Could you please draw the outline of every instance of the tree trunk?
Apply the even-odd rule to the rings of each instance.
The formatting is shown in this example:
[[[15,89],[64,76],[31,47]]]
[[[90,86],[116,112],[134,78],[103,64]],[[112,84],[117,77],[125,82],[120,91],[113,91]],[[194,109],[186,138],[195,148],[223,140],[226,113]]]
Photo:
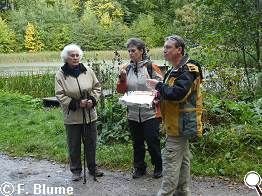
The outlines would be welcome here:
[[[255,42],[256,48],[257,67],[257,68],[260,72],[262,70],[261,53],[261,47],[262,41],[260,35],[261,37],[261,33],[260,31],[262,27],[262,15],[261,17],[262,13],[262,0],[256,0],[256,6],[258,17],[259,21],[258,19],[257,27],[256,38]]]
[[[254,92],[252,90],[251,84],[249,76],[248,67],[246,60],[246,55],[245,48],[243,47],[241,48],[243,57],[244,65],[245,74],[247,79],[247,87],[252,96],[253,98],[254,96]]]
[[[84,6],[85,4],[84,0],[79,0],[79,4],[78,17],[79,19],[83,16],[84,12],[84,8],[85,10]]]

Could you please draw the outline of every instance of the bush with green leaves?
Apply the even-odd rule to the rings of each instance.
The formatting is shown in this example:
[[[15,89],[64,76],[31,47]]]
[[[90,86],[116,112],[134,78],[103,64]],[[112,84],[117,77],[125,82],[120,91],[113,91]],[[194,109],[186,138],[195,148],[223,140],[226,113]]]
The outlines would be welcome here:
[[[74,42],[79,44],[83,50],[94,50],[103,48],[103,29],[98,20],[92,12],[88,13],[81,17],[80,24],[75,26],[74,29],[74,33],[73,40]]]
[[[17,50],[16,43],[16,35],[14,31],[10,29],[5,21],[0,17],[0,49],[0,53],[9,53],[13,52]]]
[[[190,48],[189,53],[191,59],[197,60],[201,64],[202,70],[204,74],[204,80],[203,84],[204,90],[208,93],[214,93],[222,99],[247,100],[251,100],[255,98],[259,98],[260,88],[258,88],[260,79],[260,73],[257,69],[251,68],[246,69],[242,67],[241,61],[241,57],[236,53],[228,53],[221,50],[221,49],[203,46],[198,46],[196,47]]]
[[[58,51],[62,50],[65,45],[71,43],[72,41],[75,26],[79,25],[79,20],[75,14],[71,3],[63,4],[56,3],[52,6],[45,6],[41,7],[41,19],[42,20],[38,21],[38,26],[40,30],[41,38],[42,36],[45,46],[45,50],[52,51]]]
[[[162,42],[163,44],[163,39],[161,36],[161,28],[155,23],[154,19],[155,18],[150,15],[140,14],[137,19],[137,20],[134,21],[131,27],[131,30],[130,37],[138,37],[144,41],[147,47],[152,47],[159,46]]]
[[[104,31],[104,40],[103,38],[104,45],[103,49],[109,50],[107,49],[114,50],[124,48],[124,45],[128,38],[129,38],[130,30],[124,23],[118,20],[113,20],[111,24],[108,26],[107,27],[103,27]]]
[[[130,140],[130,135],[128,131],[129,129],[127,123],[126,112],[126,107],[118,103],[118,100],[120,96],[120,95],[115,94],[117,95],[112,95],[105,98],[102,97],[99,104],[97,109],[99,117],[98,121],[97,122],[97,127],[99,131],[99,142],[105,144],[117,142],[118,143],[126,143]]]
[[[237,124],[242,125],[247,124],[262,128],[262,98],[258,99],[251,101],[253,102],[236,101],[228,99],[222,99],[213,94],[208,94],[206,93],[204,97],[205,118],[206,122],[207,123],[212,125],[213,126],[224,125],[228,125],[232,124],[235,125]]]
[[[191,147],[194,158],[192,162],[193,173],[201,175],[216,176],[226,176],[237,179],[242,180],[244,176],[248,171],[253,170],[257,171],[258,173],[262,173],[261,166],[261,162],[260,158],[262,155],[262,147],[261,126],[255,126],[247,124],[242,125],[220,126],[211,127],[204,135],[201,139],[196,142],[191,143]]]

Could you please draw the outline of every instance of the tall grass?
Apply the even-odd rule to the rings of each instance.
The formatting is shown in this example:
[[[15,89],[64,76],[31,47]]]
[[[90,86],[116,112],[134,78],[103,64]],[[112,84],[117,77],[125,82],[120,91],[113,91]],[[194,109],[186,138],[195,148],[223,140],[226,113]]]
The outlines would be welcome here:
[[[0,64],[9,63],[18,63],[39,62],[57,62],[61,61],[60,56],[60,52],[56,51],[44,51],[46,52],[26,53],[20,53],[0,54]],[[209,62],[221,63],[221,59],[228,62],[234,62],[237,67],[241,61],[241,57],[236,53],[232,52],[228,53],[223,53],[218,51],[214,52],[209,52],[206,48],[198,47],[194,47],[196,48],[191,48],[187,51],[193,59],[201,61],[203,63],[208,65]],[[103,50],[99,51],[85,51],[84,53],[83,62],[89,59],[105,60],[109,60],[115,58],[115,54],[113,50]],[[163,60],[163,51],[162,47],[157,48],[149,48],[149,54],[152,60]],[[124,49],[118,50],[120,55],[123,60],[127,60],[129,59],[127,51]],[[251,61],[250,59],[247,60]]]
[[[0,54],[0,64],[9,63],[20,63],[37,62],[43,62],[56,61],[60,61],[60,59],[59,52],[38,52],[36,53],[16,53],[4,54]]]
[[[42,98],[40,97],[54,96],[54,74],[55,76],[54,70],[48,70],[46,71],[32,71],[18,72],[17,74],[13,73],[6,73],[0,72],[0,89],[13,92],[17,92],[35,97]],[[103,90],[105,88],[107,94],[110,93],[110,94],[115,92],[116,83],[118,71],[119,64],[121,64],[121,60],[119,54],[120,53],[114,53],[114,57],[110,63],[105,61],[99,62],[95,59],[91,61],[87,64],[93,69],[97,77],[100,82]]]
[[[20,75],[14,76],[10,76],[6,75],[4,76],[0,76],[0,89],[7,91],[14,92],[18,92],[26,95],[30,95],[33,97],[40,97],[38,98],[49,96],[54,96],[54,74],[49,73],[41,74],[35,74],[31,72],[27,72],[26,74],[20,73]]]
[[[18,92],[25,95],[29,95],[35,98],[41,98],[45,97],[54,96],[55,92],[54,87],[55,89],[55,73],[46,71],[33,71],[29,72],[25,71],[26,72],[19,72],[15,74],[10,73],[0,74],[0,89],[11,92]],[[91,67],[93,68],[99,81],[100,81],[103,90],[105,89],[104,93],[111,94],[115,92],[116,81],[117,77],[117,71],[108,64],[93,64]]]

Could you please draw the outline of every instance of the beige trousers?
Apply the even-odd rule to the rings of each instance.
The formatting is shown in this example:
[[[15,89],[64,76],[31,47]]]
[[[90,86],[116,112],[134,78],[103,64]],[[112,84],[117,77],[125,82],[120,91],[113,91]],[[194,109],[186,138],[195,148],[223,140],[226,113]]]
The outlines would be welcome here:
[[[157,195],[158,196],[191,196],[190,187],[190,160],[189,143],[187,138],[180,137],[176,137],[168,136],[166,140],[165,148],[164,148],[162,153],[163,159],[163,177],[161,187]]]

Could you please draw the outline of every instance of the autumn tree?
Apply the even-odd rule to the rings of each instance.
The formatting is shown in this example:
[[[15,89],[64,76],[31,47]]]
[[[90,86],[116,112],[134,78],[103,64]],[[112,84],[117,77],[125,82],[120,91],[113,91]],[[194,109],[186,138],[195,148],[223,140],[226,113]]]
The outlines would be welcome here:
[[[105,0],[88,0],[86,3],[87,8],[91,10],[96,16],[99,20],[101,24],[101,25],[106,26],[111,24],[113,20],[117,19],[122,20],[123,14],[123,12],[119,3],[115,1]]]
[[[41,41],[37,31],[32,23],[28,22],[25,33],[24,38],[24,45],[26,49],[30,52],[34,52],[41,51],[44,45],[43,45],[42,41]]]

